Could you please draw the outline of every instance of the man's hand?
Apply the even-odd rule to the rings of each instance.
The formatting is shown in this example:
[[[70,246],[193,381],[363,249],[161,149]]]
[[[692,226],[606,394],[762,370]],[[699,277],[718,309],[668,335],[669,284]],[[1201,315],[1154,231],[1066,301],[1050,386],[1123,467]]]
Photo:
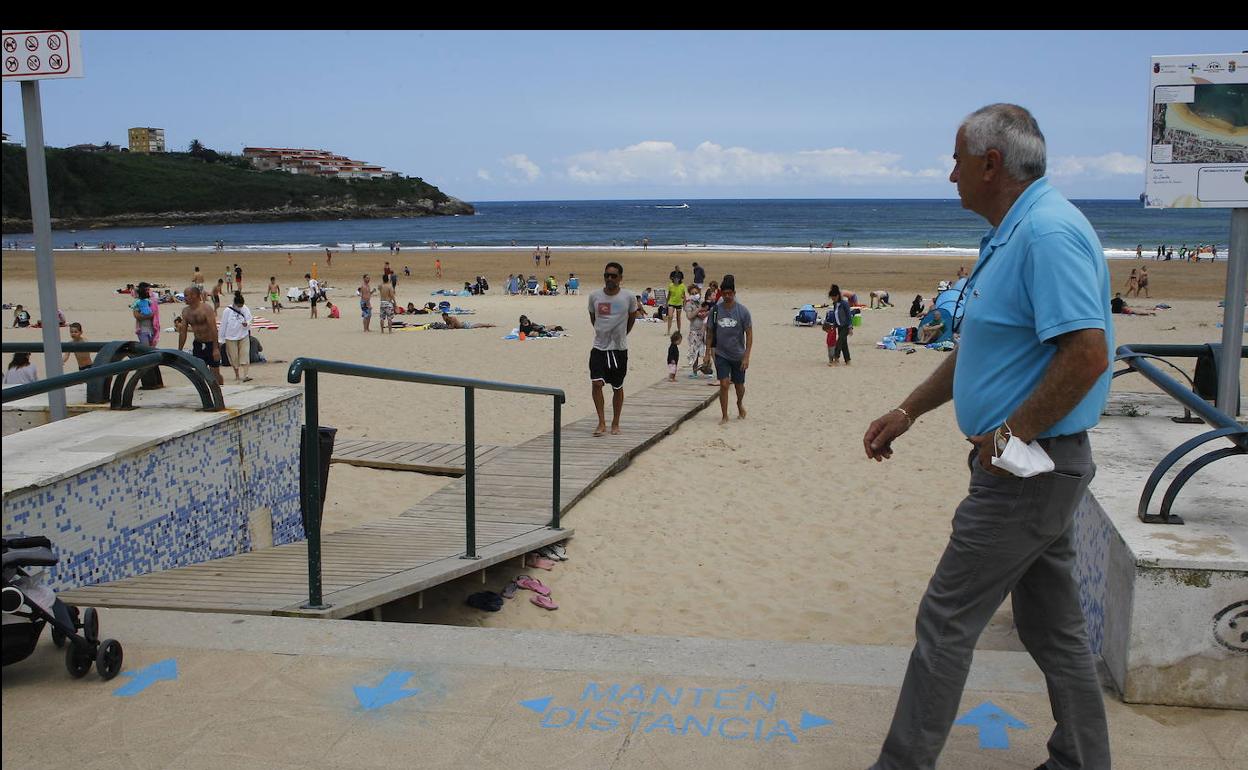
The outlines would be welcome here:
[[[864,436],[863,442],[867,457],[878,462],[891,458],[892,454],[891,444],[892,440],[905,433],[911,425],[911,421],[899,411],[892,410],[871,423]]]
[[[750,360],[748,352],[743,358],[741,362],[741,368],[743,372],[748,370]]]
[[[994,448],[994,438],[996,430],[983,434],[970,437],[966,439],[977,448],[977,462],[983,470],[995,476],[1010,477],[1014,475],[992,464],[992,459],[995,455]]]

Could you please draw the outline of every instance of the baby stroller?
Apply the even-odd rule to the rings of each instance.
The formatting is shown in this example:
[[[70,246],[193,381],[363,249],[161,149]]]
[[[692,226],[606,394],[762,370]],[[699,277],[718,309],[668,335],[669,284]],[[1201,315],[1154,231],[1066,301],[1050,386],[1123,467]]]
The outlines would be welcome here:
[[[107,680],[114,678],[122,669],[123,653],[121,644],[113,639],[99,640],[98,612],[93,608],[87,608],[80,616],[78,608],[61,601],[50,588],[39,584],[38,576],[31,576],[28,568],[55,565],[59,560],[51,551],[52,543],[45,537],[0,538],[3,578],[2,601],[3,616],[0,637],[2,644],[2,665],[7,666],[25,659],[33,652],[45,625],[50,624],[52,640],[58,648],[65,647],[67,640],[66,665],[71,677],[80,678],[87,674],[94,663],[101,678]]]

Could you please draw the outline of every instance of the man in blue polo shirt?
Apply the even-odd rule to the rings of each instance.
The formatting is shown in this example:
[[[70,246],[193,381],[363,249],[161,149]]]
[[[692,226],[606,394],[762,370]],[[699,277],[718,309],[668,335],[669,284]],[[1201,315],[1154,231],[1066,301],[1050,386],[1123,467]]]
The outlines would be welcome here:
[[[916,623],[916,640],[891,726],[875,768],[933,768],[954,721],[977,639],[1006,595],[1011,593],[1014,619],[1021,640],[1046,676],[1056,726],[1048,743],[1047,770],[1110,767],[1110,756],[1103,702],[1074,577],[1073,515],[1095,471],[1086,430],[1096,424],[1109,392],[1112,339],[1108,270],[1099,240],[1084,216],[1047,183],[1045,139],[1031,114],[1016,105],[993,104],[968,116],[957,132],[952,176],[964,207],[984,217],[993,226],[981,242],[980,257],[966,285],[955,324],[961,336],[955,352],[898,407],[871,423],[863,439],[867,457],[880,461],[892,457],[891,445],[919,416],[953,399],[959,428],[974,446],[967,460],[972,472],[969,494],[956,508],[952,535],[921,602]],[[1012,438],[1025,444],[1037,440],[1056,466],[1054,471],[1021,479],[991,463]]]

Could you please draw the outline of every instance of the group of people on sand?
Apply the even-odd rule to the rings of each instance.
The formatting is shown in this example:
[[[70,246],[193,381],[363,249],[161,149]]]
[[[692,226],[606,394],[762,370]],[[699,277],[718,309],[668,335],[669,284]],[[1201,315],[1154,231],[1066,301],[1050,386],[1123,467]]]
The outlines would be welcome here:
[[[587,306],[594,335],[589,361],[591,392],[598,420],[593,436],[601,436],[608,432],[604,389],[609,384],[612,389],[612,417],[609,433],[619,435],[624,402],[624,383],[628,366],[628,338],[638,318],[645,315],[641,299],[630,290],[622,288],[624,270],[622,264],[612,261],[604,266],[604,287],[589,293]],[[748,309],[736,300],[735,276],[728,274],[717,286],[717,301],[708,308],[699,300],[694,316],[706,337],[690,347],[708,360],[714,359],[720,390],[721,424],[728,421],[728,393],[730,386],[735,387],[738,418],[745,419],[747,411],[744,405],[745,383],[753,342],[752,320]],[[682,290],[684,274],[677,266],[671,273],[666,306],[669,318],[684,314],[686,292]],[[669,380],[674,381],[679,360],[680,322],[677,318],[677,333],[671,334],[670,325],[665,333],[669,340],[668,359]],[[705,273],[695,264],[695,284],[700,292]],[[679,304],[672,302],[672,287],[677,287]],[[694,335],[693,323],[689,332]]]
[[[1128,297],[1134,295],[1138,297],[1142,294],[1147,298],[1151,298],[1151,294],[1149,291],[1149,278],[1147,267],[1140,267],[1138,270],[1133,268],[1130,273],[1126,282],[1125,293]]]

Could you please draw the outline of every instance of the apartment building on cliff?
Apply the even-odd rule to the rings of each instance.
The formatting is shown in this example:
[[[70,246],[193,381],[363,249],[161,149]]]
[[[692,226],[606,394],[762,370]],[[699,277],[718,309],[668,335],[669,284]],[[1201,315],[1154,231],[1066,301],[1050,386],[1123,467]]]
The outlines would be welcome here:
[[[242,155],[249,159],[255,168],[262,170],[278,169],[288,173],[347,179],[393,178],[397,173],[379,166],[355,160],[323,150],[288,148],[245,147]]]

